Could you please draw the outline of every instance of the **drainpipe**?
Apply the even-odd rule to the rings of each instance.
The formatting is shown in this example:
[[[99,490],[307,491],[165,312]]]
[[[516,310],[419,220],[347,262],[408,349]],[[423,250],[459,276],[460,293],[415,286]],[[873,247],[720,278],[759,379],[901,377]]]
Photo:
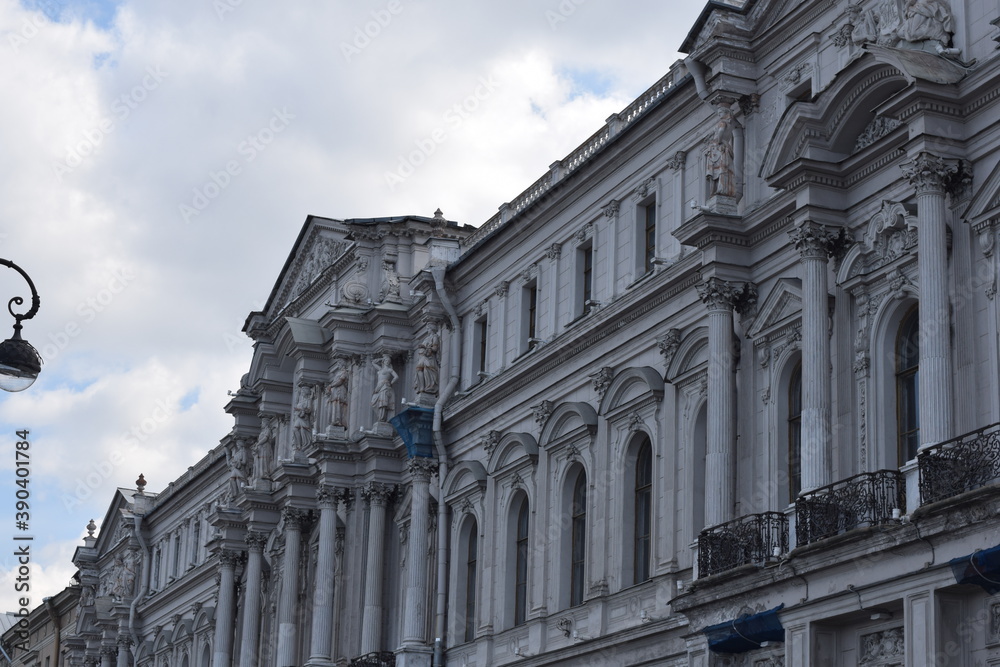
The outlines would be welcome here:
[[[148,581],[150,574],[150,555],[148,546],[144,539],[142,532],[142,522],[146,506],[143,505],[143,513],[134,513],[134,532],[142,551],[142,586],[130,605],[129,620],[129,632],[133,643],[132,662],[133,667],[136,667],[136,658],[139,648],[139,639],[135,627],[138,603],[146,596],[148,589]]]
[[[461,339],[460,320],[447,294],[444,283],[446,266],[435,266],[430,269],[435,282],[435,291],[447,313],[452,326],[449,344],[450,359],[448,380],[435,403],[433,419],[433,436],[438,455],[439,466],[438,479],[439,483],[438,496],[438,551],[437,596],[433,663],[434,667],[444,667],[444,642],[446,631],[448,542],[447,517],[447,507],[445,501],[445,480],[448,474],[449,464],[443,436],[442,417],[443,408],[459,384],[461,356]]]
[[[683,61],[686,68],[691,74],[696,87],[697,94],[702,100],[707,99],[708,93],[705,78],[705,73],[706,69],[704,64],[696,60],[689,55]]]

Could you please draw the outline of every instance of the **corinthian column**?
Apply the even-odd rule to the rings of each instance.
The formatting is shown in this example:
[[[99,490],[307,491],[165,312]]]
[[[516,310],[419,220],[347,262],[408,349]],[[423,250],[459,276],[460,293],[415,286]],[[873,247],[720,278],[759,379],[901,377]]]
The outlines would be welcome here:
[[[334,593],[336,532],[336,513],[337,495],[335,489],[326,485],[320,485],[317,490],[317,504],[320,510],[319,533],[319,546],[315,584],[309,665],[327,665],[332,664],[333,597]]]
[[[915,158],[902,166],[903,172],[915,188],[917,201],[918,233],[918,272],[920,284],[919,325],[919,371],[918,380],[920,437],[921,447],[937,444],[952,437],[952,380],[945,211],[945,185],[957,172],[957,166],[952,162],[927,153],[921,153]]]
[[[284,569],[278,615],[277,667],[295,667],[299,664],[296,656],[297,636],[297,608],[299,580],[299,567],[301,532],[301,526],[305,516],[301,510],[287,506],[283,511],[285,534]]]
[[[117,656],[116,667],[129,667],[130,663],[130,647],[133,643],[131,637],[126,633],[127,629],[121,630],[117,639]]]
[[[257,654],[259,646],[260,599],[261,591],[262,553],[268,537],[265,533],[252,530],[248,530],[245,540],[248,548],[248,557],[246,575],[246,588],[243,605],[244,612],[242,630],[242,642],[240,654],[240,667],[253,667],[256,663]]]
[[[735,438],[736,398],[735,394],[733,309],[755,291],[750,283],[735,284],[712,277],[697,286],[699,296],[708,308],[709,348],[707,423],[707,451],[705,465],[705,519],[707,527],[720,524],[733,518],[735,487]],[[696,532],[702,527],[694,526]]]
[[[429,533],[429,481],[437,463],[432,459],[418,457],[409,460],[408,467],[411,477],[411,503],[405,593],[405,608],[402,640],[403,646],[424,645],[426,641],[425,633],[426,626],[427,578],[426,561]]]
[[[807,492],[831,483],[831,395],[830,344],[828,332],[828,279],[827,260],[840,238],[840,233],[811,222],[806,222],[790,231],[789,236],[800,253],[803,271],[802,318],[802,333],[801,492]]]
[[[369,528],[366,569],[365,574],[365,598],[362,621],[361,655],[381,650],[383,571],[385,520],[386,506],[395,489],[392,485],[370,482],[362,490],[362,496],[369,506]]]
[[[220,579],[216,617],[213,660],[212,667],[231,667],[231,645],[233,637],[234,619],[234,571],[238,558],[238,554],[227,550],[223,550],[219,553]]]

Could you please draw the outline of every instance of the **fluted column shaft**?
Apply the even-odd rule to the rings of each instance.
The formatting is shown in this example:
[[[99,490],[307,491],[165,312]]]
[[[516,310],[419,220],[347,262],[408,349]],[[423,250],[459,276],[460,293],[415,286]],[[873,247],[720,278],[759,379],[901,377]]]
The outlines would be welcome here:
[[[332,659],[333,598],[334,594],[336,531],[336,493],[334,489],[323,484],[317,491],[317,503],[320,510],[319,531],[319,546],[314,596],[311,638],[311,651],[310,664],[330,663]]]
[[[699,295],[708,308],[709,365],[707,383],[707,450],[705,464],[705,521],[708,526],[718,525],[732,519],[735,491],[735,417],[736,405],[733,348],[733,307],[744,288],[716,278],[710,278],[698,286]],[[694,526],[696,532],[702,527]]]
[[[301,526],[304,516],[300,509],[286,507],[283,511],[285,534],[284,569],[278,615],[277,667],[295,667],[299,664],[296,656],[297,640],[297,610],[299,579],[299,566],[301,535]]]
[[[249,530],[245,538],[248,549],[248,556],[246,574],[246,587],[243,605],[242,643],[240,653],[240,667],[253,667],[256,663],[259,646],[260,600],[261,592],[262,554],[268,536],[262,532]]]
[[[101,667],[115,667],[115,649],[112,647],[105,647],[101,649]]]
[[[410,460],[408,466],[411,476],[411,502],[405,594],[405,607],[402,642],[404,646],[411,645],[424,645],[426,641],[426,628],[428,589],[426,562],[429,534],[429,480],[436,466],[435,460],[426,458],[415,458]]]
[[[132,644],[131,638],[126,634],[120,632],[117,642],[117,656],[116,667],[127,667],[131,664],[129,652],[129,649]]]
[[[214,649],[212,667],[231,667],[231,649],[234,625],[234,572],[238,555],[232,552],[224,550],[219,554],[220,572],[220,579],[215,627]]]
[[[947,235],[945,219],[945,184],[957,171],[956,165],[928,153],[922,153],[903,167],[904,173],[915,187],[917,201],[918,233],[918,274],[920,283],[919,328],[919,369],[918,382],[920,443],[923,448],[952,438],[952,381],[947,253]]]
[[[369,527],[366,568],[365,573],[365,598],[362,621],[361,655],[381,650],[383,574],[385,519],[386,506],[394,488],[389,485],[372,482],[366,485],[362,491],[362,496],[369,505]]]
[[[837,236],[823,226],[807,222],[792,230],[790,237],[800,251],[803,273],[802,315],[802,399],[801,422],[801,491],[806,492],[832,483],[831,460],[831,401],[830,342],[828,330],[828,256]]]

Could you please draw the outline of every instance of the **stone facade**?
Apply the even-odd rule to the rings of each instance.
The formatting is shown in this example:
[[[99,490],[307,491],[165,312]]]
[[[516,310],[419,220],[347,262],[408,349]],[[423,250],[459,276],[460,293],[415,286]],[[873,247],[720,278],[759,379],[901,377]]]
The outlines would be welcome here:
[[[97,536],[88,538],[75,555],[82,591],[70,664],[203,667],[321,665],[954,665],[1000,663],[1000,610],[990,549],[1000,541],[1000,308],[996,299],[1000,189],[995,8],[977,0],[867,0],[860,2],[738,0],[710,4],[682,47],[690,56],[477,230],[448,221],[442,215],[348,220],[309,217],[263,310],[249,314],[244,331],[256,342],[253,360],[229,406],[235,426],[203,460],[157,493],[119,489]]]

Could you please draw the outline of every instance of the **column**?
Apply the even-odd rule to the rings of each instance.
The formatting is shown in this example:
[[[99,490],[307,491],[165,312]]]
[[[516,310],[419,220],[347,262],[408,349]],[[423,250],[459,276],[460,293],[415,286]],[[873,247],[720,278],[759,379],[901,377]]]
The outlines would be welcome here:
[[[497,304],[495,308],[497,312],[496,323],[497,330],[499,334],[497,346],[498,354],[498,358],[496,366],[492,367],[487,363],[487,370],[493,369],[492,373],[498,373],[506,367],[507,357],[507,312],[508,306],[509,282],[503,281],[493,289],[497,298]],[[489,350],[487,346],[487,354],[489,354]]]
[[[133,642],[128,632],[127,627],[122,627],[126,624],[121,620],[119,628],[119,634],[117,638],[117,656],[116,667],[129,667],[131,664],[129,649]]]
[[[345,544],[346,528],[338,528],[336,532],[335,545],[335,579],[334,584],[332,637],[334,643],[331,650],[331,659],[336,662],[343,652],[343,648],[338,641],[342,631],[342,612],[344,608],[345,593],[344,576]]]
[[[301,510],[291,507],[285,507],[282,512],[285,532],[285,548],[283,562],[282,590],[279,602],[278,619],[277,667],[297,667],[298,663],[296,654],[297,636],[297,613],[301,532],[301,526],[306,516]]]
[[[559,305],[558,301],[561,248],[561,244],[553,243],[547,251],[547,256],[550,261],[548,266],[547,277],[547,295],[549,316],[548,329],[543,336],[536,332],[536,336],[550,341],[556,338],[558,334],[558,321]],[[542,327],[537,326],[538,331],[542,332]]]
[[[789,232],[789,236],[800,253],[803,271],[803,283],[801,323],[802,331],[801,492],[807,492],[831,483],[831,398],[830,343],[828,328],[828,275],[827,260],[829,252],[838,236],[825,227],[811,222],[805,222]]]
[[[101,661],[101,667],[115,667],[116,661],[116,648],[112,646],[103,646],[100,651]]]
[[[213,662],[211,667],[231,667],[231,645],[233,637],[234,619],[234,571],[239,554],[223,549],[219,554],[220,580],[216,615]]]
[[[407,463],[411,478],[411,503],[405,591],[405,609],[403,623],[402,646],[426,646],[425,627],[426,629],[428,585],[426,565],[429,534],[429,480],[436,467],[436,461],[428,458],[413,458]]]
[[[915,188],[918,212],[918,269],[920,296],[919,312],[920,344],[919,374],[918,379],[920,434],[921,448],[936,444],[952,438],[952,382],[947,258],[945,212],[945,185],[957,172],[957,166],[952,162],[927,153],[920,153],[917,157],[902,166],[903,172]]]
[[[248,530],[245,539],[248,549],[248,555],[246,575],[246,587],[243,604],[244,613],[242,631],[242,643],[240,655],[240,667],[253,667],[256,663],[259,646],[259,635],[262,562],[262,553],[267,540],[267,535],[261,531]]]
[[[699,296],[708,308],[708,320],[709,358],[707,392],[707,451],[705,465],[705,520],[707,526],[714,526],[732,519],[735,493],[735,428],[736,392],[733,353],[734,340],[733,319],[734,304],[747,290],[747,285],[735,284],[712,277],[697,286]],[[702,527],[694,526],[695,533]]]
[[[613,199],[602,209],[607,222],[605,233],[607,238],[604,244],[607,264],[607,283],[605,289],[605,300],[608,304],[615,299],[617,286],[617,222],[620,211],[620,200]]]
[[[369,528],[365,577],[365,596],[362,621],[361,648],[362,655],[381,650],[383,571],[385,520],[386,507],[394,489],[391,485],[369,481],[362,490],[362,496],[369,506]]]
[[[334,581],[336,562],[335,552],[336,544],[336,512],[337,496],[335,488],[325,485],[320,485],[317,490],[317,504],[320,511],[319,530],[319,544],[314,596],[309,665],[325,665],[332,664],[332,642]]]

